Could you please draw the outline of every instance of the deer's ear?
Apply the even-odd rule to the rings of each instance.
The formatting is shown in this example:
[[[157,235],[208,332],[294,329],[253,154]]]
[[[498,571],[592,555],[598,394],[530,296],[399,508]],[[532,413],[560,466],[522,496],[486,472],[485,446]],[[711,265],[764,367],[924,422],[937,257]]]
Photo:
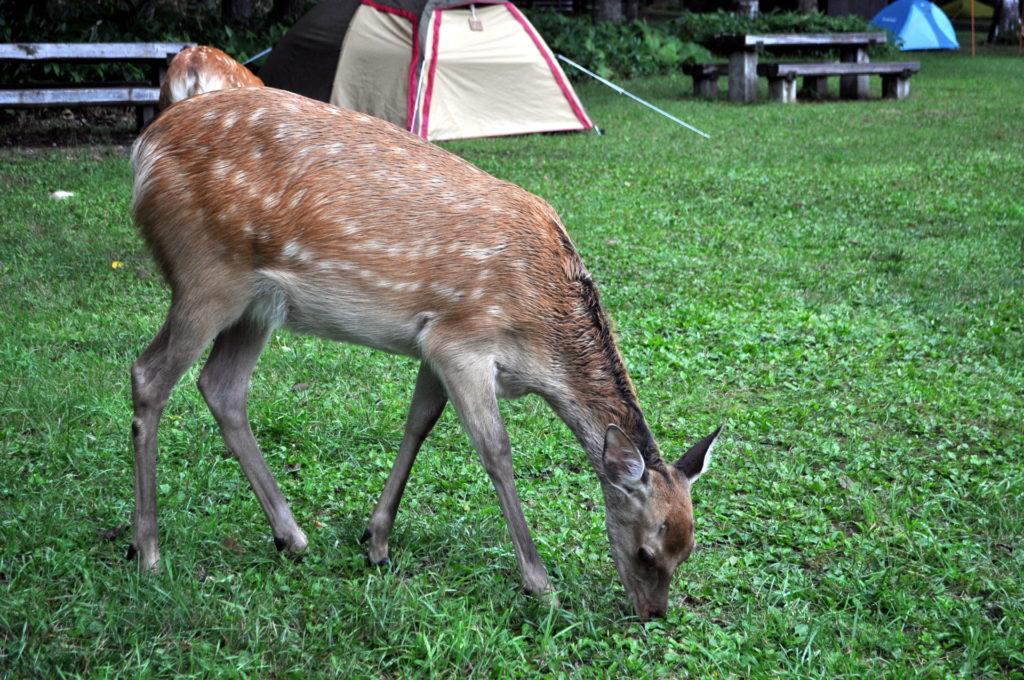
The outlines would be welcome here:
[[[645,477],[646,466],[640,453],[624,432],[615,425],[610,425],[606,432],[603,455],[604,471],[609,482],[615,485],[629,489],[642,483]]]
[[[720,426],[712,434],[701,440],[685,453],[680,460],[675,463],[675,467],[693,483],[708,469],[713,449],[724,426]]]

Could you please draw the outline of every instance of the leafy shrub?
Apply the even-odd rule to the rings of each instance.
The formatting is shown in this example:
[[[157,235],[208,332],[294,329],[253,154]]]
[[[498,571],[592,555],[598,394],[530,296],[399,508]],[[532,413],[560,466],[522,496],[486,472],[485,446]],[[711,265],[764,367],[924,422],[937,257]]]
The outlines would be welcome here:
[[[593,22],[589,17],[572,17],[547,11],[532,11],[529,18],[555,53],[560,53],[605,77],[622,77],[626,78],[675,72],[684,63],[702,61],[710,58],[710,53],[700,45],[683,40],[670,30],[641,21],[619,24]],[[571,78],[577,78],[581,75],[573,69],[565,69]]]
[[[218,47],[239,60],[244,60],[275,44],[289,28],[285,24],[263,22],[247,29],[232,28],[223,24],[215,3],[192,0],[166,0],[152,4],[153,11],[150,16],[139,18],[133,5],[122,0],[100,0],[87,3],[62,2],[30,3],[25,12],[15,16],[0,14],[0,42],[150,42],[161,41],[192,42]],[[148,77],[141,68],[127,64],[85,64],[49,63],[40,65],[0,64],[0,78],[8,82],[53,81],[80,82],[102,80],[144,80]]]

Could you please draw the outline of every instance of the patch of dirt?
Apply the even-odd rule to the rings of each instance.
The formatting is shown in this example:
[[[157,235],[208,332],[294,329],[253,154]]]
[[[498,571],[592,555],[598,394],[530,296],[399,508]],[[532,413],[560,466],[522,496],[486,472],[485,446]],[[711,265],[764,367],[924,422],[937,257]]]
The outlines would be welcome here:
[[[0,109],[0,147],[68,147],[99,144],[130,145],[137,135],[135,110],[131,107],[87,107],[79,109],[44,108],[40,109]]]

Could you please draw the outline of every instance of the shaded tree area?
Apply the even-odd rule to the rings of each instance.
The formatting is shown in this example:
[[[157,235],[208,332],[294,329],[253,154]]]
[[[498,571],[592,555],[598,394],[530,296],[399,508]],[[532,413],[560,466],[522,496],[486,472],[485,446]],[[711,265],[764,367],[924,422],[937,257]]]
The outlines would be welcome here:
[[[223,36],[238,31],[267,32],[273,25],[294,23],[316,0],[92,0],[88,3],[77,0],[1,0],[0,5],[0,41],[90,41],[125,39],[148,40],[171,38],[210,42],[210,38]]]
[[[1021,0],[995,0],[994,11],[987,37],[988,43],[1005,42],[1016,42],[1020,33],[1024,17]]]

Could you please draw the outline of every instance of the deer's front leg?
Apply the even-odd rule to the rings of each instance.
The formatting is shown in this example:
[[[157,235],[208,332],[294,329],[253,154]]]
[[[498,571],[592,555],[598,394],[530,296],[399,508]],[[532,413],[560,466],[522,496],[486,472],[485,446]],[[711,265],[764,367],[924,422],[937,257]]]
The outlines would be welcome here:
[[[388,561],[388,540],[409,475],[419,449],[439,418],[447,402],[447,397],[443,385],[426,363],[421,363],[406,424],[404,437],[384,488],[361,540],[368,543],[368,557],[371,563],[378,565]]]
[[[493,483],[514,545],[519,568],[527,591],[536,595],[544,595],[553,591],[544,567],[529,532],[515,487],[510,442],[498,406],[494,382],[494,369],[490,362],[473,368],[440,369],[449,396]]]

